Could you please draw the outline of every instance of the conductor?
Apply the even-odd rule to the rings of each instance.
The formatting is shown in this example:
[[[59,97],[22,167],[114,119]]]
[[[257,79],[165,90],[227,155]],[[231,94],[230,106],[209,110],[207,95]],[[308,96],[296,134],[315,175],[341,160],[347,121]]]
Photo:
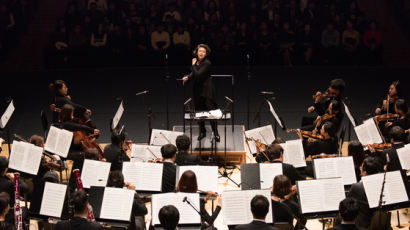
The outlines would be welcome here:
[[[183,77],[183,82],[185,83],[190,80],[193,80],[193,95],[195,110],[198,111],[207,111],[217,109],[217,105],[215,101],[216,95],[216,90],[212,78],[210,74],[211,63],[208,58],[211,51],[208,45],[204,44],[199,44],[193,52],[194,57],[192,60],[191,73],[188,75]],[[206,131],[204,121],[199,121],[198,123],[200,130],[198,137],[199,141],[205,137],[206,137]],[[216,141],[219,142],[220,138],[217,128],[217,122],[214,120],[210,122]]]

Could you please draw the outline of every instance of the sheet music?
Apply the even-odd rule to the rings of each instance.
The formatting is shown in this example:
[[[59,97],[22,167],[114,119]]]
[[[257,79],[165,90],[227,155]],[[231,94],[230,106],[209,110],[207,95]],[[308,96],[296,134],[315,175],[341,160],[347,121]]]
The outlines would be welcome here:
[[[176,184],[178,183],[179,179],[184,172],[188,170],[192,170],[195,174],[197,179],[198,189],[204,191],[212,191],[217,192],[218,190],[218,166],[201,166],[195,165],[197,166],[178,166],[177,169],[177,180]]]
[[[73,133],[69,131],[52,126],[50,126],[50,127],[45,145],[45,150],[63,157],[66,158],[72,141],[73,135]]]
[[[326,158],[314,159],[314,163],[315,177],[318,179],[325,178],[342,177],[344,185],[349,185],[357,182],[355,172],[353,160],[354,159],[350,156],[346,157]]]
[[[151,210],[152,216],[152,225],[156,225],[160,224],[158,217],[159,210],[164,206],[169,205],[174,205],[178,209],[180,216],[179,224],[197,224],[201,223],[201,219],[199,214],[186,202],[183,202],[184,197],[187,197],[191,204],[199,210],[200,208],[199,193],[164,193],[162,194],[153,194],[152,197],[151,207],[152,211]]]
[[[283,164],[284,163],[290,164],[297,168],[302,167],[306,167],[306,162],[305,155],[303,147],[302,140],[298,139],[295,140],[287,141],[286,142],[284,146],[283,160]]]
[[[15,109],[13,101],[13,99],[9,104],[7,108],[1,117],[0,122],[0,128],[2,128],[3,129],[7,124],[13,113]]]
[[[143,162],[156,160],[158,158],[162,158],[161,151],[160,152],[161,146],[145,145],[136,144],[132,144],[131,151],[131,162]]]
[[[271,194],[270,190],[242,190],[240,191],[224,191],[222,194],[222,204],[223,224],[228,225],[248,224],[253,220],[253,216],[252,216],[250,203],[253,197],[257,195],[263,195],[268,199],[269,203],[269,211],[266,217],[266,223],[272,223],[272,213],[271,198]]]
[[[37,175],[42,156],[43,148],[36,146],[32,144],[23,142],[13,141],[12,149],[11,150],[11,154],[9,158],[9,163],[8,167],[16,170],[34,175]]]
[[[135,191],[121,188],[114,188],[106,187],[104,191],[104,195],[101,208],[100,218],[104,219],[119,220],[126,221],[130,221],[131,214],[134,198]]]
[[[384,187],[383,200],[384,201],[383,205],[387,205],[392,204],[408,201],[408,196],[401,176],[400,171],[395,171],[391,172],[387,172],[386,177],[386,182]],[[362,178],[363,183],[369,205],[370,208],[378,207],[379,203],[380,195],[383,181],[384,173],[375,174],[363,177]]]
[[[47,182],[45,184],[40,211],[41,215],[57,217],[61,217],[61,215],[64,203],[67,186],[68,185]]]
[[[410,169],[410,144],[408,144],[403,147],[396,150],[402,169]]]
[[[350,121],[354,128],[355,126],[356,128],[356,124],[354,119],[347,105],[343,102],[344,107],[345,111],[345,112],[347,115]]]
[[[252,138],[256,140],[260,140],[260,142],[267,145],[271,144],[274,140],[275,138],[271,124],[266,126],[264,126],[249,130],[245,131],[245,136],[249,138]],[[251,153],[256,153],[256,149],[254,141],[248,141],[248,143]]]
[[[361,143],[364,145],[371,144],[373,144],[371,137],[368,132],[366,124],[362,123],[364,124],[359,125],[355,127],[354,128],[356,135]]]
[[[271,189],[273,185],[273,180],[276,175],[281,175],[283,174],[283,170],[282,163],[261,163],[260,165],[259,163],[260,175],[261,185],[261,189]]]
[[[369,132],[371,138],[373,142],[371,143],[382,143],[383,141],[383,140],[380,134],[375,122],[373,118],[372,118],[365,121],[364,122],[367,126],[367,128]]]
[[[111,128],[114,129],[116,128],[121,118],[124,111],[123,102],[122,100],[119,106],[113,119],[112,126]]]
[[[135,190],[144,191],[161,191],[162,178],[163,168],[163,164],[148,163],[136,162],[123,162],[122,172],[123,172],[125,182],[131,182],[135,186]]]
[[[339,202],[345,198],[345,194],[344,189],[342,178],[328,178],[330,179],[307,180],[301,181],[297,181],[298,192],[300,199],[300,204],[302,213],[310,213],[332,211],[337,211],[339,206]]]
[[[281,128],[283,128],[284,127],[279,117],[273,107],[270,101],[266,99],[266,101],[268,104],[270,111]]]
[[[185,134],[182,132],[170,131],[166,130],[152,129],[152,132],[150,141],[150,145],[154,145],[161,146],[167,144],[171,144],[176,145],[175,141],[177,136]]]
[[[93,160],[85,159],[81,173],[81,179],[83,183],[84,188],[90,188],[90,186],[100,186],[104,187],[106,186],[110,170],[111,164],[112,163]]]
[[[373,118],[371,118],[367,120],[362,124],[358,126],[354,127],[357,136],[360,142],[364,145],[376,143],[381,143],[383,142],[382,138],[374,121]]]

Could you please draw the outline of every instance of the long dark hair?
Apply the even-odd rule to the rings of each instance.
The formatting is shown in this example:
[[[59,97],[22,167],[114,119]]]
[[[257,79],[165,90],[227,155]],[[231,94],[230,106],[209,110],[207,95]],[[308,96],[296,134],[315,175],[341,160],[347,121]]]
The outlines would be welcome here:
[[[196,48],[194,49],[193,54],[196,57],[198,57],[198,49],[200,48],[204,48],[206,51],[206,56],[203,58],[205,59],[209,57],[211,53],[211,50],[209,46],[205,44],[198,44]]]
[[[190,170],[187,170],[182,174],[180,178],[176,189],[180,192],[195,193],[197,192],[198,188],[196,176],[194,172]]]
[[[282,199],[287,195],[291,193],[291,189],[292,185],[291,182],[287,176],[283,175],[276,175],[273,181],[273,194]]]

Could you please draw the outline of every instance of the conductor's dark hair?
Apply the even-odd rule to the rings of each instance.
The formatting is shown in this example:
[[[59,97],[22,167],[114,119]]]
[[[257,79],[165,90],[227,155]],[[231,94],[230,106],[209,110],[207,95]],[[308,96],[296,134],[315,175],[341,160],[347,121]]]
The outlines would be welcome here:
[[[59,115],[60,122],[70,121],[72,119],[71,115],[72,115],[74,111],[74,107],[73,106],[69,104],[65,104],[61,109],[61,111]]]
[[[394,126],[390,129],[389,133],[389,137],[393,139],[394,141],[399,142],[404,142],[406,138],[406,135],[404,129],[399,126]]]
[[[161,153],[163,158],[167,159],[171,158],[176,154],[177,150],[177,149],[174,145],[170,144],[166,144],[161,147]]]
[[[357,167],[361,166],[365,158],[365,153],[363,147],[363,146],[360,141],[354,140],[356,141],[351,141],[348,146],[348,155],[351,156],[352,156],[354,164]]]
[[[280,158],[281,154],[283,153],[283,149],[281,145],[274,143],[276,144],[271,144],[266,151],[266,153],[270,159],[271,160],[277,159]]]
[[[331,122],[330,121],[326,121],[323,126],[324,127],[324,131],[330,135],[331,137],[335,137],[336,135],[337,129],[335,125]]]
[[[82,213],[86,210],[88,202],[88,196],[85,191],[81,190],[76,190],[78,191],[74,191],[71,196],[71,203],[74,207],[75,214],[76,213]]]
[[[158,216],[160,222],[162,226],[165,230],[174,230],[177,226],[179,222],[180,215],[178,210],[175,206],[171,205],[165,205],[167,206],[163,206],[159,211]]]
[[[206,50],[206,54],[205,58],[209,57],[211,53],[211,50],[209,46],[205,44],[200,44],[194,49],[193,54],[196,57],[198,53],[198,49],[200,48],[204,48]]]
[[[402,85],[399,80],[393,82],[389,85],[394,85],[396,89],[397,95],[400,96],[401,96],[402,92],[403,92]]]
[[[265,196],[261,195],[257,195],[251,199],[251,211],[255,219],[265,219],[266,216],[269,210],[269,202],[267,198]]]
[[[186,170],[181,176],[178,182],[177,189],[180,192],[192,193],[196,193],[198,190],[197,179],[195,173],[191,170]]]
[[[7,208],[10,202],[10,198],[9,194],[5,192],[1,192],[0,195],[0,215],[4,213],[4,212]]]
[[[407,100],[402,99],[397,99],[395,102],[395,107],[400,110],[403,111],[404,114],[408,113],[409,109],[408,110],[408,105],[406,101]]]
[[[340,112],[342,109],[342,103],[338,100],[331,100],[332,108],[333,111],[337,111]]]
[[[371,175],[379,173],[383,171],[383,167],[379,160],[373,157],[368,157],[364,160],[363,165],[363,171],[365,171],[367,175]]]
[[[121,142],[125,141],[126,137],[127,137],[127,133],[123,130],[113,129],[115,130],[112,130],[111,138],[111,142],[114,146],[115,145],[119,146],[121,143]]]
[[[345,83],[343,79],[334,79],[330,81],[330,87],[338,90],[342,93],[344,91],[346,83],[345,85]]]
[[[50,83],[49,86],[49,90],[53,92],[55,92],[62,88],[65,83],[63,80],[57,80],[55,81],[53,82],[55,83]]]
[[[341,201],[339,205],[339,212],[344,222],[345,221],[354,221],[358,215],[360,210],[358,204],[357,200],[353,198],[349,198],[349,197]]]
[[[44,138],[38,135],[32,135],[29,140],[30,143],[36,146],[41,147],[44,145]]]
[[[184,135],[179,135],[178,137],[177,135],[176,142],[176,146],[179,152],[180,151],[188,151],[190,146],[190,138],[188,136]]]
[[[110,187],[123,188],[124,184],[124,178],[123,173],[119,170],[113,170],[115,171],[111,171],[108,178],[107,187]]]

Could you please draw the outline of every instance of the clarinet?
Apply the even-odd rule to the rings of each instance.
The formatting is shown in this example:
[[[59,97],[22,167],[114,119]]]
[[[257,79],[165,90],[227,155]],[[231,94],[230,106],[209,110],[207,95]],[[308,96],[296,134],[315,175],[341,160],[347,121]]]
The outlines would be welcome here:
[[[78,189],[80,190],[84,190],[83,184],[79,173],[79,169],[74,169],[73,171],[75,175],[77,183]],[[88,217],[89,221],[93,221],[94,223],[95,219],[92,207],[93,206],[89,205],[88,212]]]
[[[20,206],[20,200],[19,181],[19,176],[20,174],[16,172],[15,174],[14,172],[14,179],[15,197],[14,212],[15,222],[15,226],[16,230],[23,230],[22,216],[22,212]]]

